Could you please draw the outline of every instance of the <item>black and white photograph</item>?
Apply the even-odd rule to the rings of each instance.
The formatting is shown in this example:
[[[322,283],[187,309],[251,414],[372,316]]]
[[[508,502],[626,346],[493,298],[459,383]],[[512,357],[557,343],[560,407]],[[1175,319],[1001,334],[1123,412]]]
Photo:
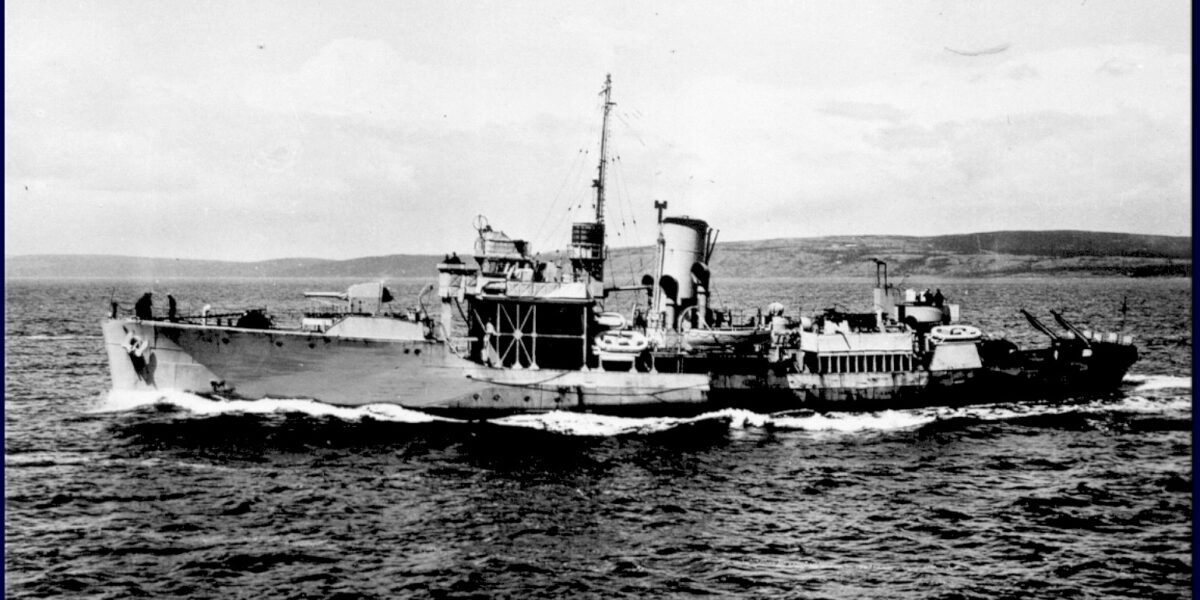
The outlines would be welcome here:
[[[4,4],[4,597],[16,599],[769,598],[823,599],[1187,598],[1193,587],[1192,4],[1183,0],[959,1],[289,1],[15,0]]]

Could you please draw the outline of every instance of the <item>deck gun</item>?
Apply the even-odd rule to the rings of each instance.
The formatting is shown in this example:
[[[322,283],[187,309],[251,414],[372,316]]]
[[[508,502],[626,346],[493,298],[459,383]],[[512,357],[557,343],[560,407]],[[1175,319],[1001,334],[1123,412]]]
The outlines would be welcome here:
[[[1051,314],[1059,325],[1075,334],[1076,337],[1083,342],[1086,347],[1091,347],[1091,343],[1088,337],[1080,330],[1068,321],[1058,312],[1051,310]]]
[[[1060,336],[1047,327],[1038,319],[1026,310],[1022,308],[1020,311],[1034,328],[1048,336],[1053,340],[1059,340]]]

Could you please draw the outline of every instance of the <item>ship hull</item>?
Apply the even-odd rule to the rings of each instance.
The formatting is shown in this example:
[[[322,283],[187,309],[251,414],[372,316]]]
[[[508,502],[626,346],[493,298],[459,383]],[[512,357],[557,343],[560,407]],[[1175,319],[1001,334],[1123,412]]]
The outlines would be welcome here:
[[[1102,342],[1094,342],[1088,347],[1065,345],[1017,352],[1010,358],[989,364],[983,375],[982,381],[986,387],[1023,395],[1060,396],[1069,395],[1095,395],[1118,390],[1126,374],[1139,357],[1138,349],[1131,345]]]
[[[312,332],[277,330],[256,330],[146,321],[111,319],[102,324],[114,390],[175,390],[230,399],[307,398],[344,406],[387,403],[432,413],[462,416],[567,410],[594,410],[600,412],[633,412],[655,407],[699,406],[708,400],[708,375],[489,368],[459,357],[440,341],[419,339],[403,340],[329,336]],[[148,342],[139,357],[128,349],[130,338]]]
[[[882,373],[783,373],[768,369],[750,373],[701,373],[491,368],[460,357],[445,343],[420,337],[383,339],[287,330],[263,330],[112,318],[102,323],[114,390],[175,390],[228,399],[306,398],[336,405],[351,406],[384,403],[440,415],[469,418],[558,410],[635,415],[687,415],[722,408],[774,411],[800,409],[866,411],[939,405],[959,405],[1014,400],[1016,393],[1034,397],[1068,393],[1100,393],[1113,391],[1136,356],[1102,352],[1095,362],[1030,353],[1014,357],[1015,362],[984,369]]]
[[[777,374],[769,371],[761,374],[713,374],[711,397],[714,403],[723,407],[744,407],[762,411],[779,411],[801,409],[864,412],[928,406],[948,406],[983,403],[983,388],[980,370],[960,370],[936,372],[922,370],[902,372],[841,373],[799,373]]]

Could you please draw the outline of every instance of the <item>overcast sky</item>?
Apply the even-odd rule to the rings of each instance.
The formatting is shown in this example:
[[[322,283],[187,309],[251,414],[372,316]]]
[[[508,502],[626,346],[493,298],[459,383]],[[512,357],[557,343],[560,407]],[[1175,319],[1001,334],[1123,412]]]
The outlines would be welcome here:
[[[601,89],[606,72],[614,77],[613,164],[607,213],[612,246],[653,242],[653,199],[668,200],[671,212],[707,219],[728,240],[848,234],[929,235],[1011,229],[1080,229],[1190,236],[1191,16],[1187,1],[705,2],[207,2],[11,0],[5,3],[5,254],[76,253],[243,260],[304,256],[342,258],[399,253],[471,252],[475,214],[542,249],[566,244],[573,215],[587,212],[598,149]]]

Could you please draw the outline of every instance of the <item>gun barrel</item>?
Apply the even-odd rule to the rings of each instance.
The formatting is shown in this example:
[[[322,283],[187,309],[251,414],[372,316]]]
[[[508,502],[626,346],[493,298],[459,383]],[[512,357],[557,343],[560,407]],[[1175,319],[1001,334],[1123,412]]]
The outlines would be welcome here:
[[[1051,314],[1059,325],[1073,333],[1089,347],[1091,346],[1090,342],[1081,330],[1068,321],[1058,312],[1051,310]]]
[[[1042,322],[1029,312],[1022,308],[1020,311],[1031,325],[1033,327],[1044,334],[1055,340],[1061,339],[1059,335],[1045,326]]]

